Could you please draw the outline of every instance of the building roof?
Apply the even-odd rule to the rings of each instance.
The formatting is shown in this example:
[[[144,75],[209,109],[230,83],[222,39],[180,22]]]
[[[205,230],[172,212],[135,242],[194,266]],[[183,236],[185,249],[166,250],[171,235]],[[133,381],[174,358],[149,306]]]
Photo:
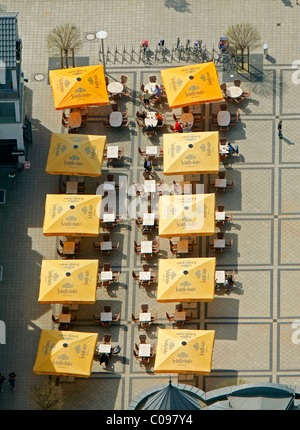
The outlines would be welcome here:
[[[0,61],[4,62],[7,68],[16,68],[16,42],[18,37],[17,26],[17,12],[10,12],[6,13],[0,13]]]
[[[172,385],[170,381],[162,390],[158,392],[148,399],[142,409],[145,410],[197,410],[201,409],[200,405],[196,398],[192,394],[185,391],[177,387]]]

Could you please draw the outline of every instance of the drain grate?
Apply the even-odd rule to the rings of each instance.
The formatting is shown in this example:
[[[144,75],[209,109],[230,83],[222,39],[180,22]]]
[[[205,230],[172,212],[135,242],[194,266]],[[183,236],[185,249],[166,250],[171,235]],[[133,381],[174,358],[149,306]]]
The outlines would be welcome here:
[[[5,204],[6,200],[6,190],[4,189],[0,189],[0,204]]]

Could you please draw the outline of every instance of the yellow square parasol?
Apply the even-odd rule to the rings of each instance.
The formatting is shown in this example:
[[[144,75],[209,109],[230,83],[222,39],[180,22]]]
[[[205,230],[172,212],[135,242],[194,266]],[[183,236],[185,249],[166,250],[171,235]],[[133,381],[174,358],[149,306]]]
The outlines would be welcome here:
[[[159,329],[156,349],[156,353],[154,369],[154,373],[196,373],[208,375],[211,371],[212,363],[212,356],[215,337],[215,331],[213,330],[163,329]]]
[[[168,238],[172,237],[191,236],[199,236],[215,234],[216,230],[215,223],[215,194],[191,194],[187,195],[163,195],[159,197],[159,236]]]
[[[194,64],[169,69],[161,70],[161,75],[167,96],[169,107],[173,109],[180,107],[202,103],[208,103],[224,100],[218,79],[217,71],[213,62],[206,62],[208,63]]]
[[[214,173],[219,172],[219,132],[195,132],[193,133],[185,133],[163,134],[163,149],[164,155],[163,159],[164,169],[164,174],[167,175],[181,174]]]
[[[40,282],[40,288],[38,300],[41,303],[89,303],[91,304],[96,302],[96,295],[99,260],[58,260],[43,260],[42,264]]]
[[[54,236],[63,235],[68,236],[72,235],[89,236],[98,236],[100,229],[100,217],[101,201],[102,197],[99,195],[91,195],[49,194],[46,197],[44,222],[43,227],[43,234],[46,236]]]
[[[160,259],[159,261],[157,299],[158,302],[177,302],[210,301],[214,299],[215,281],[215,273],[216,259],[214,258],[190,258]]]
[[[104,155],[104,151],[106,143],[106,136],[90,135],[84,135],[64,134],[52,133],[46,168],[46,172],[50,174],[91,176],[94,177],[100,176],[102,172],[102,164]]]
[[[97,333],[76,332],[70,331],[46,330],[42,330],[39,342],[37,355],[33,370],[35,374],[56,375],[76,376],[83,377],[89,377],[91,373],[92,364],[98,337]]]
[[[105,105],[109,104],[109,100],[106,85],[104,71],[102,65],[91,66],[77,67],[65,69],[53,70],[49,70],[49,78],[52,89],[55,109],[59,110],[91,105]]]

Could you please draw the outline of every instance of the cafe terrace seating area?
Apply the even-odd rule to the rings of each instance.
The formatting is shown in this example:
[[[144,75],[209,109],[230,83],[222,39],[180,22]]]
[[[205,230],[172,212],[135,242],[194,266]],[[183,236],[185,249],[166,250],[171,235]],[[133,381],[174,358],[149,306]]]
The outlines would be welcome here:
[[[153,373],[157,350],[156,343],[158,330],[166,328],[184,329],[196,329],[199,313],[197,301],[175,300],[157,302],[156,297],[159,280],[159,260],[167,259],[213,258],[215,262],[214,277],[214,290],[217,295],[230,295],[234,290],[238,273],[227,265],[235,266],[235,255],[238,247],[229,230],[234,216],[227,208],[226,198],[234,193],[238,185],[230,172],[225,172],[222,164],[238,162],[239,154],[236,143],[233,151],[229,149],[231,130],[240,127],[239,105],[252,91],[240,91],[241,86],[233,82],[220,85],[221,99],[215,102],[194,104],[172,109],[168,105],[168,96],[160,74],[144,73],[138,94],[134,92],[131,74],[111,77],[105,79],[108,102],[98,106],[90,105],[61,110],[62,135],[71,136],[73,148],[78,149],[77,138],[99,137],[101,166],[98,174],[83,174],[75,171],[57,173],[57,194],[76,202],[77,198],[95,196],[100,199],[99,226],[98,233],[55,233],[58,237],[57,258],[71,265],[86,259],[99,262],[93,285],[95,292],[95,301],[68,299],[65,304],[53,301],[52,321],[54,330],[65,331],[87,331],[99,334],[90,372],[122,372],[128,362],[133,369],[143,369]],[[160,198],[166,195],[177,197],[184,195],[192,197],[203,193],[214,196],[215,205],[212,213],[214,234],[182,234],[176,237],[176,230],[169,236],[160,235],[161,215],[159,204]],[[206,132],[217,133],[217,170],[170,174],[164,175],[164,158],[169,155],[164,148],[164,134],[193,138]],[[191,384],[195,383],[195,378],[182,374],[178,379]],[[136,133],[139,137],[139,146],[132,148],[132,137]],[[125,348],[127,335],[131,337],[133,346],[131,350]],[[128,289],[133,291],[133,303],[128,303]],[[226,271],[223,266],[223,256],[226,256]],[[76,155],[70,155],[70,159],[76,160]]]

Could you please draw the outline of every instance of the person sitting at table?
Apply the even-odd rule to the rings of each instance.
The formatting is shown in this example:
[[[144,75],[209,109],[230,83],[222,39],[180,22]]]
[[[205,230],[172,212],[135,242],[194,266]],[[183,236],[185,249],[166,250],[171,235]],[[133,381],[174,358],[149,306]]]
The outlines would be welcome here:
[[[158,122],[157,123],[158,126],[161,126],[162,124],[162,119],[163,121],[162,115],[158,112],[154,115],[156,115],[156,118]]]
[[[178,122],[178,119],[175,124],[175,131],[182,133],[183,132],[181,124]]]
[[[228,150],[230,155],[235,153],[238,154],[239,152],[238,145],[236,145],[235,149],[231,144],[230,142],[228,145]]]
[[[144,167],[145,171],[151,172],[152,168],[152,164],[150,159],[149,156],[147,156],[144,162]]]
[[[102,364],[104,362],[106,366],[107,366],[109,362],[109,358],[108,354],[104,353],[103,352],[100,356],[100,364]]]
[[[147,118],[147,114],[144,110],[142,113],[138,112],[136,114],[137,118],[139,118],[143,120],[145,120],[146,116]]]
[[[155,89],[155,96],[160,97],[162,93],[162,92],[158,84],[156,84]]]
[[[189,132],[193,131],[192,130],[191,126],[190,126],[187,122],[183,124],[183,129],[182,129],[184,133]]]
[[[150,103],[150,100],[151,96],[148,91],[149,90],[145,90],[145,93],[143,95],[143,103],[147,106],[145,107],[149,107]]]

